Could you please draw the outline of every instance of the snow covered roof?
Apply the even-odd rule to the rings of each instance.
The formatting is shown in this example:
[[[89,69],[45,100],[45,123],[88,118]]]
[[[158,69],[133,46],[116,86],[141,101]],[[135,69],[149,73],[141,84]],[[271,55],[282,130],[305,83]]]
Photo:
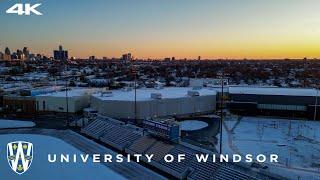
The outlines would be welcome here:
[[[229,93],[232,94],[249,94],[268,95],[274,95],[293,96],[317,96],[317,90],[313,89],[299,88],[287,88],[267,87],[235,87],[231,86],[230,88],[229,86]]]
[[[199,95],[202,96],[212,95],[216,95],[216,91],[215,90],[207,89],[203,88],[198,90],[193,90],[193,88],[177,87],[169,87],[171,88],[155,89],[151,88],[143,89],[137,89],[137,101],[143,101],[152,100],[151,95],[153,93],[160,93],[162,99],[171,99],[185,97],[189,97],[188,95],[188,91],[195,91],[199,92]],[[135,93],[134,95],[134,90],[129,91],[119,90],[114,90],[113,92],[112,90],[112,95],[105,96],[101,96],[101,93],[94,94],[93,96],[98,98],[102,100],[109,100],[130,101],[134,101]]]
[[[19,128],[30,127],[34,127],[35,125],[35,123],[31,121],[18,121],[14,120],[0,119],[0,128]]]
[[[72,89],[68,90],[68,97],[77,97],[81,96],[90,95],[98,91],[100,89],[96,88],[75,88],[77,89]],[[64,91],[61,91],[54,92],[43,94],[37,95],[39,98],[39,96],[46,97],[66,97],[66,91],[62,90]]]

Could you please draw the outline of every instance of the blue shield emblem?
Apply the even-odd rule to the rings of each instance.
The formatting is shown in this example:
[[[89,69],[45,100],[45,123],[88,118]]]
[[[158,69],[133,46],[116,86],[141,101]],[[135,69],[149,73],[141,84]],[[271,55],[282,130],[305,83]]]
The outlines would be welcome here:
[[[26,172],[29,168],[32,162],[33,158],[33,144],[29,142],[21,141],[17,141],[15,142],[11,142],[7,144],[7,157],[9,165],[13,171],[20,175]]]

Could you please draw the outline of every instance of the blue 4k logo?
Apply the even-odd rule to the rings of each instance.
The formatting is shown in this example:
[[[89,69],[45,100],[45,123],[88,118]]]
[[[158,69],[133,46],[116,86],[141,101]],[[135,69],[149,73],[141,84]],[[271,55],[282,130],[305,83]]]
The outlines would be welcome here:
[[[7,144],[7,157],[9,165],[13,171],[20,175],[26,172],[29,168],[32,162],[33,158],[33,144],[29,142],[21,141],[15,141],[17,142],[12,142]]]

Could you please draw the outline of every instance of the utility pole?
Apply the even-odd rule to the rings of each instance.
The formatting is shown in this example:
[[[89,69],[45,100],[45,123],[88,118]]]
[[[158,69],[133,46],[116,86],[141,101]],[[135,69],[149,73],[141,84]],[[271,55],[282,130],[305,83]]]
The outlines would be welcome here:
[[[135,69],[134,75],[135,79],[134,83],[134,87],[135,101],[135,123],[137,123],[137,87],[136,89],[137,83],[137,78],[136,71]]]
[[[134,113],[135,123],[139,123],[137,121],[137,88],[136,90],[137,82],[137,73],[136,68],[133,60],[132,63],[132,70],[131,70],[134,76]]]
[[[66,112],[67,110],[66,118],[66,126],[68,129],[69,125],[69,111],[68,100],[69,102],[68,95],[68,74],[66,74],[66,82],[65,86],[66,96]],[[66,61],[66,71],[69,71],[68,70],[68,61]],[[65,72],[67,73],[69,72],[67,72]]]
[[[220,105],[220,144],[219,151],[221,155],[222,153],[223,145],[222,147],[223,139],[223,124],[224,116],[223,112],[224,106],[224,89],[225,77],[226,75],[229,76],[229,74],[225,74],[224,69],[222,69],[222,71],[217,73],[218,77],[219,79],[220,77],[221,84],[221,88]],[[229,80],[226,82],[229,83]]]
[[[317,115],[317,111],[318,97],[318,89],[316,89],[316,93],[315,102],[314,115],[314,122],[316,119]]]
[[[222,85],[221,88],[222,86],[221,91],[221,111],[220,126],[221,131],[220,136],[220,154],[222,154],[222,143],[223,133],[222,135],[223,131],[223,108],[224,92],[224,72],[222,72],[222,82],[221,80]]]
[[[219,144],[220,144],[219,151],[221,155],[222,153],[222,146],[223,130],[223,105],[224,83],[224,73],[223,71],[220,73],[218,73],[219,78],[220,76],[221,85],[221,89],[220,104],[220,137]]]

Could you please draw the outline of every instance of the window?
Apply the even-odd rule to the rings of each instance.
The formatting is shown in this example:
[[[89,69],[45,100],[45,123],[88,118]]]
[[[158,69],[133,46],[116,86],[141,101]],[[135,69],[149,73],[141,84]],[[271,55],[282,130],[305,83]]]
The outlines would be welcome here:
[[[271,104],[258,104],[258,109],[276,110],[283,110],[300,111],[305,111],[307,110],[306,106],[296,105],[287,105]]]

